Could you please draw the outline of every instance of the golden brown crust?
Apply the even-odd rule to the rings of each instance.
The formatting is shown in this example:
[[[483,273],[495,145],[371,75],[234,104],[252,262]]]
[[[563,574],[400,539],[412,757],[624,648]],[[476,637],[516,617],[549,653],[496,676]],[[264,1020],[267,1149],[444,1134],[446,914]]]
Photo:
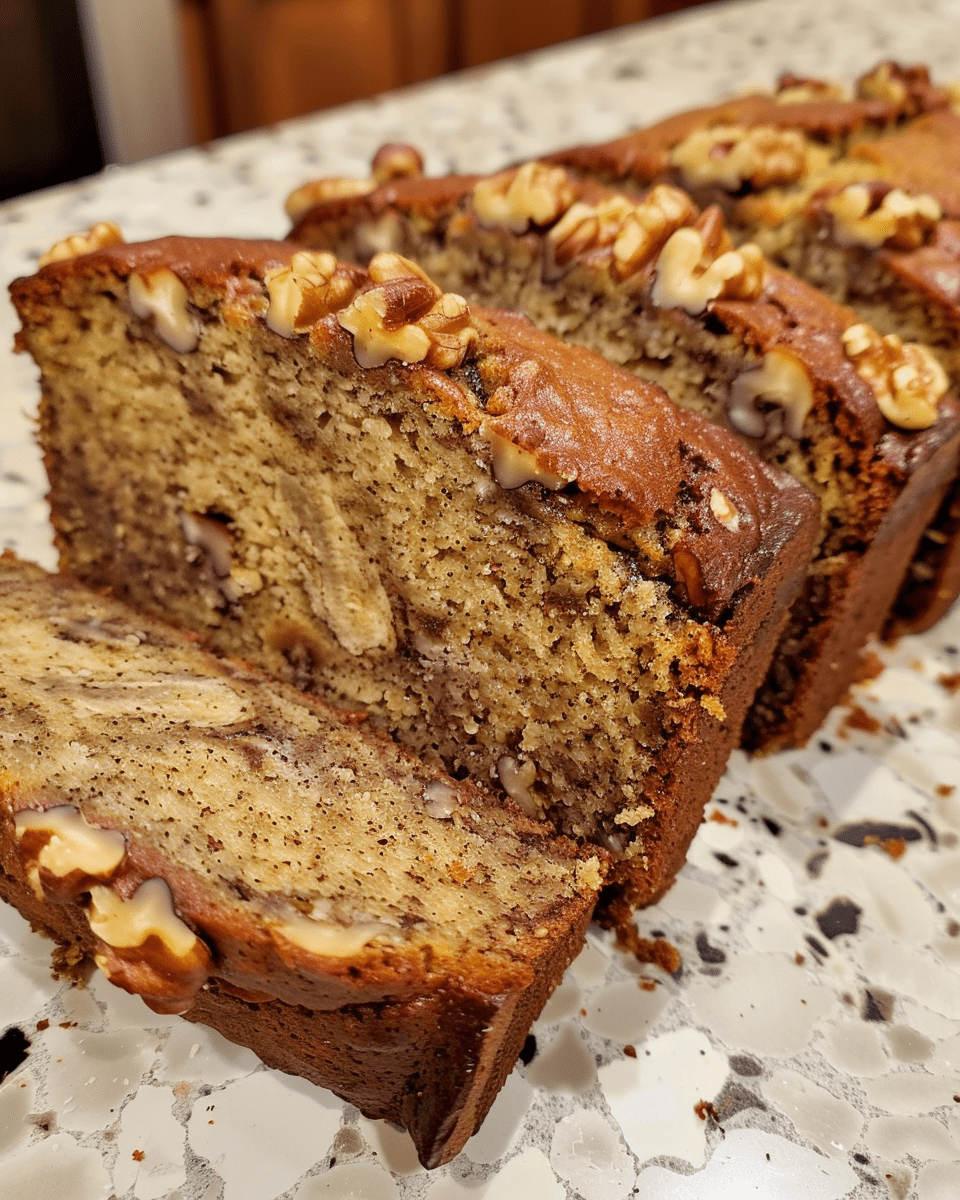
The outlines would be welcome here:
[[[851,149],[851,158],[862,160],[876,167],[878,178],[895,185],[910,193],[933,195],[939,202],[946,217],[960,218],[960,115],[948,108],[921,115],[904,127],[882,137],[862,142]]]
[[[719,351],[728,361],[797,363],[809,389],[806,410],[798,403],[791,434],[807,436],[811,463],[821,440],[836,443],[835,451],[818,453],[833,468],[816,476],[831,504],[832,473],[850,475],[849,499],[831,508],[826,519],[830,541],[821,548],[820,559],[833,565],[829,580],[811,578],[809,596],[799,603],[761,720],[755,713],[747,735],[753,746],[801,741],[812,733],[856,669],[857,645],[881,627],[893,597],[891,572],[906,572],[926,514],[931,518],[949,477],[957,443],[958,409],[954,399],[939,399],[938,417],[927,430],[907,432],[892,425],[883,414],[874,385],[860,372],[844,338],[861,318],[811,286],[767,265],[759,287],[744,297],[716,295],[697,313],[687,314],[681,336],[693,339],[692,362],[703,361],[702,332],[725,338]],[[492,288],[483,270],[509,290],[499,299],[527,305],[541,319],[573,312],[582,323],[573,335],[637,362],[644,373],[643,338],[630,339],[631,313],[646,314],[672,331],[681,319],[659,305],[650,283],[659,269],[659,243],[625,281],[618,277],[612,238],[597,237],[598,214],[619,202],[621,214],[640,198],[617,201],[623,194],[591,181],[571,183],[575,203],[552,229],[530,228],[521,233],[480,228],[469,186],[451,179],[444,207],[431,222],[419,209],[419,181],[408,181],[391,193],[392,208],[376,192],[353,205],[354,235],[345,206],[332,221],[323,205],[304,215],[290,236],[347,253],[362,246],[365,223],[392,214],[396,244],[407,253],[423,253],[430,268],[445,271],[446,286]],[[729,245],[717,207],[682,217],[682,229],[699,230],[714,255]],[[738,405],[723,375],[713,394],[731,396],[725,417],[755,439],[764,428],[747,403]],[[549,270],[555,228],[570,226],[573,249],[562,272]],[[870,564],[862,565],[863,547],[892,527],[880,515],[889,507],[900,530],[895,549],[869,549]],[[768,437],[752,444],[795,462],[799,453]],[[619,325],[614,335],[597,315],[607,303],[616,306]],[[941,570],[942,588],[954,576]],[[879,575],[869,575],[878,561],[884,562]],[[759,393],[773,381],[764,375]],[[838,553],[849,558],[841,571]]]
[[[674,115],[654,125],[603,144],[579,146],[559,151],[545,157],[546,161],[607,180],[630,180],[639,184],[649,184],[670,169],[669,151],[696,130],[712,126],[727,125],[749,128],[764,126],[780,129],[795,129],[816,140],[828,142],[843,141],[867,128],[882,129],[894,124],[903,114],[903,104],[883,99],[817,99],[796,103],[779,103],[774,95],[757,94],[736,98]],[[939,89],[933,89],[917,102],[939,108],[947,105],[947,96]]]
[[[207,1019],[284,1069],[313,1078],[373,1115],[409,1125],[423,1160],[433,1166],[453,1156],[474,1131],[514,1062],[528,1027],[578,949],[599,888],[604,852],[584,852],[518,812],[483,798],[471,785],[446,779],[379,735],[359,730],[354,714],[342,725],[334,711],[242,666],[214,659],[170,629],[7,557],[0,562],[0,602],[7,629],[30,628],[28,661],[6,650],[0,720],[8,749],[0,790],[0,894],[58,941],[72,959],[91,955],[118,986],[143,996],[153,1009]],[[334,865],[323,856],[347,854],[328,825],[296,831],[310,842],[311,867],[297,878],[295,895],[278,894],[259,878],[272,856],[297,853],[272,830],[288,816],[269,785],[281,763],[297,763],[297,788],[325,799],[339,772],[361,773],[371,751],[378,766],[366,782],[386,807],[397,804],[397,787],[406,789],[409,810],[402,820],[419,825],[419,859],[446,862],[460,805],[467,804],[461,854],[482,836],[490,865],[515,866],[503,932],[442,928],[371,928],[366,944],[328,953],[285,938],[296,905],[310,909]],[[244,796],[270,813],[249,816],[247,832],[278,845],[234,878],[220,820]],[[122,835],[122,859],[101,862],[94,850],[103,830]],[[82,752],[68,730],[75,706],[87,714]],[[431,786],[442,788],[443,814],[434,818],[421,807]],[[130,914],[149,889],[156,901],[145,925]],[[465,872],[455,885],[473,907],[480,885]],[[256,749],[230,759],[224,747],[251,733]],[[338,765],[321,778],[309,774],[324,748]],[[381,830],[363,833],[356,851],[377,854]],[[225,786],[222,768],[208,770],[217,757],[241,768]],[[151,687],[166,688],[159,710],[150,709]],[[207,845],[198,870],[195,846],[206,830]],[[390,1045],[398,1057],[385,1072],[382,1055]],[[163,830],[162,838],[146,833],[147,815]],[[382,886],[371,871],[367,904]],[[193,728],[182,710],[191,704],[198,720]],[[348,1045],[330,1038],[352,1029]],[[531,869],[542,884],[527,892]],[[337,926],[334,935],[350,937],[350,926]]]
[[[542,461],[544,467],[621,521],[626,531],[658,521],[672,522],[683,533],[672,549],[673,574],[697,605],[714,614],[721,612],[794,533],[810,505],[798,498],[792,513],[783,507],[783,481],[731,436],[700,416],[674,406],[659,387],[626,375],[586,350],[558,345],[527,322],[477,309],[474,321],[481,337],[470,357],[509,380],[510,412],[489,416],[483,402],[446,373],[421,366],[392,363],[363,372],[386,386],[399,372],[432,404],[470,430],[487,427]],[[247,243],[172,237],[149,243],[116,246],[46,268],[36,276],[16,281],[10,289],[24,321],[29,321],[38,303],[76,275],[99,281],[105,289],[112,273],[121,278],[162,266],[172,271],[198,299],[222,292],[228,305],[252,318],[263,315],[263,277],[271,268],[289,262],[298,249],[293,243]],[[359,372],[350,336],[333,314],[316,322],[310,330],[310,343],[319,357],[342,372]],[[714,487],[732,502],[741,519],[724,524],[710,506]],[[418,209],[426,180],[403,180],[387,184],[384,192],[413,191]],[[691,459],[702,463],[702,478],[692,496],[688,486]],[[459,179],[434,189],[428,195],[459,195],[464,183]],[[534,359],[543,363],[534,380],[521,369]],[[361,196],[354,201],[334,200],[335,208],[369,199]]]
[[[721,428],[666,402],[662,392],[615,370],[604,370],[597,355],[578,346],[566,345],[539,331],[526,319],[507,312],[488,312],[479,318],[486,335],[478,366],[492,387],[502,388],[509,396],[508,406],[488,424],[513,443],[535,451],[550,471],[565,479],[576,479],[578,489],[621,520],[625,529],[650,525],[677,511],[677,500],[694,479],[693,459],[698,459],[698,499],[673,550],[674,560],[691,555],[704,590],[694,602],[714,610],[718,603],[726,605],[751,577],[764,572],[793,528],[793,519],[784,515],[782,478],[777,480],[748,448]],[[709,506],[713,487],[722,491],[741,518],[733,530],[723,524]],[[804,496],[795,486],[797,505],[804,505]],[[535,373],[524,369],[532,360],[539,365]]]

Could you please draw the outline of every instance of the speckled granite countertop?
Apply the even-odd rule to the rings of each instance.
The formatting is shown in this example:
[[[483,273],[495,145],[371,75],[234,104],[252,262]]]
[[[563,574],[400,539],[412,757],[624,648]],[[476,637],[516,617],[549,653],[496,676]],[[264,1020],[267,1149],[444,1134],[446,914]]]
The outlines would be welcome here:
[[[677,977],[625,958],[597,931],[534,1029],[533,1057],[515,1070],[483,1128],[453,1164],[429,1175],[418,1169],[407,1139],[310,1085],[264,1069],[253,1055],[177,1018],[160,1018],[98,977],[83,991],[50,980],[48,947],[11,910],[0,905],[0,1032],[19,1028],[31,1043],[26,1057],[0,1086],[0,1193],[7,1199],[270,1200],[352,1196],[364,1200],[564,1200],[741,1200],[955,1200],[960,1194],[960,610],[929,634],[883,651],[886,670],[835,714],[808,750],[754,762],[735,754],[678,883],[660,906],[637,915],[642,934],[667,936],[684,957]],[[115,220],[131,240],[169,233],[283,235],[282,198],[306,177],[365,172],[373,149],[386,140],[414,141],[427,151],[427,169],[485,168],[564,144],[612,137],[626,128],[792,70],[850,79],[883,57],[927,62],[941,80],[960,77],[960,0],[929,0],[897,5],[875,0],[756,0],[703,9],[90,179],[0,206],[0,272],[6,280],[27,272],[50,243],[97,220]],[[29,437],[38,388],[32,363],[0,351],[0,541],[52,567],[40,461]],[[23,1041],[12,1031],[0,1043],[0,1063],[16,1060]],[[0,345],[10,346],[15,319],[6,303],[0,311]]]

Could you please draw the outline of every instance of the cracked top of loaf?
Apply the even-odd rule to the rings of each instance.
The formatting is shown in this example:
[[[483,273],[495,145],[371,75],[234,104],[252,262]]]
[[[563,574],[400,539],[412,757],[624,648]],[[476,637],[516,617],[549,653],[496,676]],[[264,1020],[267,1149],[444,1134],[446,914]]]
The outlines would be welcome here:
[[[384,272],[400,276],[376,281],[355,268],[323,261],[328,286],[335,275],[336,307],[301,328],[284,326],[290,336],[308,337],[315,357],[341,373],[367,372],[386,388],[404,387],[457,423],[465,435],[477,434],[494,476],[504,486],[545,486],[574,520],[592,524],[609,541],[636,551],[649,574],[668,577],[691,604],[715,615],[725,611],[739,591],[769,568],[782,546],[811,519],[812,497],[788,476],[764,464],[734,436],[696,414],[676,408],[661,389],[612,366],[586,349],[562,345],[513,314],[476,309],[466,312],[445,297],[410,264]],[[217,303],[223,321],[268,324],[274,300],[270,287],[288,267],[303,285],[300,296],[312,296],[311,267],[292,243],[166,238],[152,243],[112,245],[44,267],[36,276],[13,283],[12,292],[26,324],[44,297],[75,282],[106,291],[127,280],[132,306],[143,291],[155,309],[144,308],[162,336],[190,354],[189,324]],[[174,301],[150,300],[168,274],[183,290]],[[418,345],[415,326],[426,331],[427,352],[420,362],[403,361],[409,345]],[[459,363],[442,368],[428,364],[451,354]],[[384,358],[384,339],[403,348]],[[381,365],[361,367],[357,361],[380,361]],[[173,304],[174,326],[164,325]]]
[[[716,206],[701,212],[677,189],[663,186],[632,194],[533,163],[490,177],[401,178],[388,181],[364,193],[326,198],[300,213],[288,238],[305,244],[362,251],[370,244],[416,244],[416,238],[442,238],[448,246],[475,235],[524,246],[543,279],[559,278],[575,266],[594,274],[597,297],[608,297],[619,289],[649,294],[653,304],[666,310],[678,306],[709,329],[719,323],[737,336],[743,353],[782,355],[799,366],[798,380],[809,393],[804,412],[818,413],[825,423],[904,468],[923,458],[925,442],[940,435],[918,436],[917,431],[936,424],[937,416],[952,412],[952,401],[942,399],[948,385],[923,347],[905,354],[916,355],[930,375],[922,417],[912,424],[886,402],[882,381],[859,368],[845,335],[862,324],[857,315],[805,282],[763,260],[754,246],[735,250]],[[484,209],[483,188],[493,184],[506,195],[526,173],[526,191],[502,217],[492,221]],[[553,195],[556,203],[540,218],[508,223],[514,213],[529,211],[535,188]],[[694,244],[690,264],[680,258],[679,240],[686,236]],[[926,256],[941,254],[942,236],[926,249]],[[711,274],[730,260],[725,272],[711,284]],[[631,230],[644,230],[639,252]],[[804,418],[801,412],[793,436],[799,436]],[[891,348],[890,370],[897,368]]]
[[[794,130],[811,141],[832,144],[835,150],[843,150],[861,135],[874,135],[919,114],[950,108],[951,91],[932,83],[926,67],[883,62],[857,80],[852,97],[825,81],[782,76],[774,93],[749,94],[680,113],[606,143],[571,147],[546,157],[547,161],[610,179],[631,179],[643,183],[654,181],[672,167],[671,151],[695,132],[713,127],[783,130]]]
[[[680,114],[607,143],[573,147],[549,156],[544,160],[599,179],[642,184],[669,178],[695,190],[702,201],[724,194],[731,219],[747,231],[758,224],[771,227],[800,214],[821,236],[878,251],[881,260],[898,276],[943,307],[953,324],[960,320],[960,261],[955,252],[960,214],[960,86],[943,87],[933,84],[925,67],[882,63],[857,81],[855,97],[843,97],[839,88],[819,80],[782,79],[774,95],[745,96]],[[852,212],[855,220],[843,224],[844,212]]]

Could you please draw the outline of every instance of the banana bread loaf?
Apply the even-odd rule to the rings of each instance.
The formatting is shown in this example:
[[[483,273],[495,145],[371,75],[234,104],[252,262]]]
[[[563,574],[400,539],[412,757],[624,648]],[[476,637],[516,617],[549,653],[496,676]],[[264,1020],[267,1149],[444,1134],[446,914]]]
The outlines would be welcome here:
[[[474,311],[394,254],[374,259],[370,275],[287,244],[167,239],[138,246],[113,246],[49,266],[12,287],[24,326],[20,338],[42,370],[41,438],[50,475],[53,518],[65,567],[202,634],[213,648],[246,657],[337,702],[369,706],[374,722],[426,759],[510,796],[572,837],[600,842],[618,857],[613,877],[622,910],[662,895],[681,864],[802,580],[816,529],[816,503],[804,487],[762,462],[729,433],[672,405],[661,391],[580,348],[564,346],[513,314]]]
[[[111,980],[162,1012],[181,1012],[256,1050],[267,1063],[326,1086],[370,1115],[407,1126],[426,1166],[448,1161],[476,1129],[521,1050],[528,1027],[579,947],[606,869],[604,852],[584,853],[508,805],[489,800],[468,782],[454,782],[364,727],[363,714],[338,712],[240,664],[216,660],[178,632],[7,556],[0,560],[0,732],[0,894],[59,943],[62,967],[92,955]]]
[[[605,145],[575,147],[547,158],[586,177],[638,187],[657,182],[675,182],[690,190],[700,204],[720,204],[735,242],[753,241],[772,259],[845,304],[880,333],[926,344],[937,354],[956,386],[960,381],[960,85],[936,86],[924,67],[884,62],[857,80],[852,97],[830,82],[783,76],[772,95],[745,97],[681,114]],[[960,479],[947,494],[911,566],[911,579],[893,609],[889,630],[893,634],[923,630],[946,611],[960,592]]]
[[[882,628],[905,578],[917,613],[931,596],[907,571],[918,556],[926,564],[929,540],[917,549],[956,471],[960,428],[956,400],[944,400],[948,379],[926,347],[882,338],[851,311],[764,260],[754,244],[733,249],[716,205],[700,214],[685,193],[663,184],[644,195],[630,195],[576,179],[563,168],[531,163],[490,177],[396,178],[358,195],[319,197],[322,181],[294,194],[292,208],[301,211],[290,238],[362,263],[374,247],[389,245],[419,262],[438,283],[479,301],[517,307],[541,328],[589,346],[644,377],[660,382],[675,401],[735,430],[768,461],[784,466],[818,495],[822,508],[817,550],[768,677],[748,718],[744,742],[751,748],[775,749],[803,743],[860,672],[860,650]],[[937,582],[955,598],[960,582],[947,574]]]

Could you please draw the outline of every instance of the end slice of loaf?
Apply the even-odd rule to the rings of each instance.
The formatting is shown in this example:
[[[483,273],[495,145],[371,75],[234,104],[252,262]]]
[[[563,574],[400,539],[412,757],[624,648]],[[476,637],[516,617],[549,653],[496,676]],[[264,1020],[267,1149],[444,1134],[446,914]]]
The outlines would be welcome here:
[[[43,370],[41,436],[51,481],[51,508],[64,563],[77,573],[203,634],[212,647],[253,660],[336,701],[369,706],[373,719],[421,756],[545,816],[569,836],[602,844],[617,856],[615,890],[625,908],[661,896],[679,869],[800,585],[816,528],[816,503],[804,487],[759,460],[732,435],[672,405],[663,392],[580,348],[564,346],[512,313],[473,311],[395,255],[377,260],[374,278],[288,244],[165,239],[137,246],[117,246],[52,265],[13,286],[24,326],[21,339]],[[175,328],[140,302],[144,292],[178,297]]]
[[[643,377],[660,382],[674,400],[732,430],[769,462],[785,467],[821,501],[821,528],[815,555],[772,666],[747,722],[746,743],[751,749],[778,749],[804,742],[860,673],[860,651],[868,639],[882,631],[899,593],[915,610],[942,611],[943,592],[955,597],[960,585],[944,564],[960,555],[960,528],[928,531],[956,471],[960,433],[960,410],[939,364],[925,346],[887,340],[813,287],[764,261],[755,245],[733,249],[717,206],[700,213],[683,191],[667,185],[634,196],[577,179],[563,168],[531,163],[489,177],[399,178],[357,195],[319,200],[299,216],[290,239],[361,262],[384,244],[418,261],[439,283],[482,303],[510,305],[524,312],[540,327],[594,349]],[[930,546],[944,551],[936,588],[909,572],[929,568]],[[901,400],[891,381],[907,380]],[[318,182],[307,200],[325,190]]]
[[[405,1125],[427,1167],[449,1160],[475,1131],[515,1061],[530,1024],[579,948],[603,879],[606,855],[579,850],[514,809],[440,774],[365,727],[364,714],[338,712],[240,664],[215,660],[185,637],[116,603],[7,557],[0,561],[0,894],[61,945],[61,963],[92,955],[114,984],[143,997],[156,1010],[206,1022],[278,1067],[329,1088],[368,1115]]]

